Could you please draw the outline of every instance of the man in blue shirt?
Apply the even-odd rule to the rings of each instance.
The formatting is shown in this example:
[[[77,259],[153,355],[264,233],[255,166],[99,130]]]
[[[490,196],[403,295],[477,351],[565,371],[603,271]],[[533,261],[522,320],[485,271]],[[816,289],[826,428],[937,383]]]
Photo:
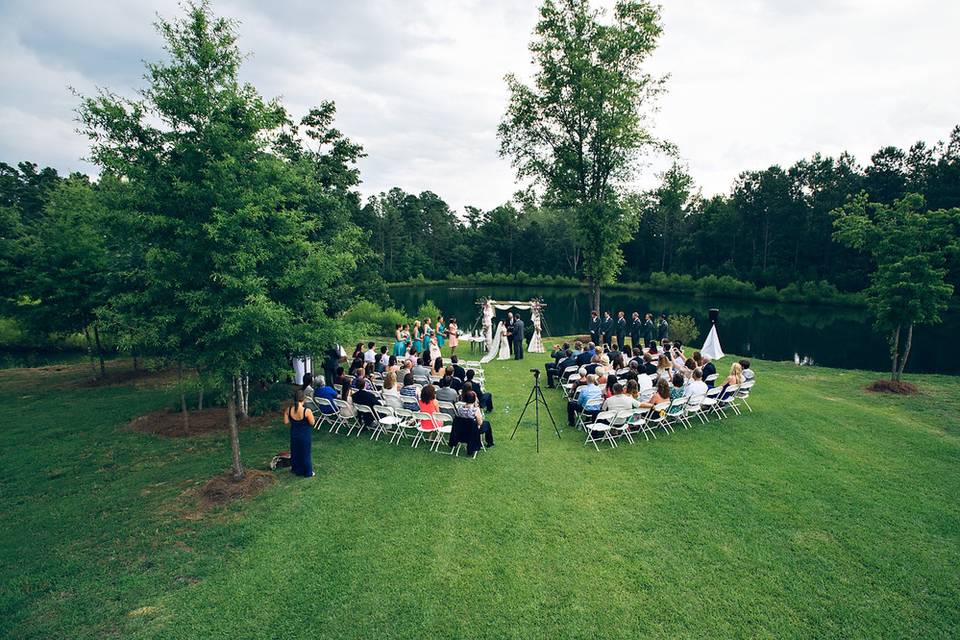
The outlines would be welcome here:
[[[568,423],[571,427],[575,425],[575,414],[583,412],[595,417],[600,411],[603,401],[602,389],[596,383],[596,375],[588,375],[586,384],[578,387],[578,396],[576,402],[572,401],[568,402]]]
[[[331,405],[321,404],[320,409],[322,413],[331,414],[336,411],[334,400],[338,397],[336,390],[326,384],[325,377],[321,375],[315,378],[316,385],[314,391],[313,396],[316,400],[322,398],[329,401]]]

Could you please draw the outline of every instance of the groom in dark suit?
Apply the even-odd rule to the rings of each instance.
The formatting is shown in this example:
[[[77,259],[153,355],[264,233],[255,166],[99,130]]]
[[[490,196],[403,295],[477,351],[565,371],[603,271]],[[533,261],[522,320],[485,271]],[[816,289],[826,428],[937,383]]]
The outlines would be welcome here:
[[[515,359],[519,360],[523,359],[524,324],[522,320],[518,317],[514,322],[512,332],[513,330],[513,350]]]
[[[513,355],[514,353],[514,331],[515,321],[514,316],[512,312],[508,312],[506,321],[505,326],[507,333],[508,342],[510,354]]]

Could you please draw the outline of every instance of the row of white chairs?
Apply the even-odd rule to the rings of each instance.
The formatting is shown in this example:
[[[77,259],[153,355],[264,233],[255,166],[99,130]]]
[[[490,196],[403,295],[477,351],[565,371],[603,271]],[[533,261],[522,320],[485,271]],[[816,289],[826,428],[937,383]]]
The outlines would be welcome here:
[[[315,419],[314,428],[319,430],[327,427],[328,433],[341,434],[341,429],[346,429],[346,436],[359,437],[365,430],[370,432],[370,440],[380,441],[381,437],[388,436],[390,444],[401,445],[408,441],[413,449],[427,443],[431,452],[439,452],[442,445],[449,445],[455,415],[460,403],[438,402],[440,411],[432,414],[423,411],[382,406],[370,407],[366,405],[349,403],[340,399],[310,398],[304,404],[312,411]],[[463,442],[448,452],[458,457]]]
[[[693,420],[698,419],[702,425],[715,420],[719,421],[735,415],[742,415],[743,409],[753,412],[748,400],[756,380],[749,380],[737,385],[730,385],[725,388],[712,386],[705,394],[680,397],[659,403],[648,409],[636,409],[599,411],[592,422],[587,421],[583,412],[577,415],[576,426],[587,434],[584,445],[593,444],[599,452],[599,443],[607,442],[612,448],[618,447],[618,440],[625,439],[631,444],[635,443],[634,435],[642,434],[648,442],[651,435],[656,440],[658,428],[667,433],[674,433],[677,425],[687,429],[694,425]],[[641,396],[641,401],[649,401],[652,391],[646,399]]]

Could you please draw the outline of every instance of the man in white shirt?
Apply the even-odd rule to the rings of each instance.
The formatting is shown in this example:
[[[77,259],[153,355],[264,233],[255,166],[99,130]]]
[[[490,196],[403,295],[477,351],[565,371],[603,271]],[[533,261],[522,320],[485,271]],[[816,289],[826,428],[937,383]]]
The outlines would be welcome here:
[[[374,363],[376,359],[375,343],[371,341],[367,345],[368,349],[364,353],[363,357],[364,363]]]
[[[693,371],[692,376],[688,383],[686,385],[684,391],[684,395],[689,397],[706,394],[708,387],[705,382],[702,381],[702,370],[698,368]]]
[[[629,395],[625,393],[625,387],[618,382],[613,385],[613,393],[603,404],[602,411],[615,411],[633,409],[639,408],[640,402]]]

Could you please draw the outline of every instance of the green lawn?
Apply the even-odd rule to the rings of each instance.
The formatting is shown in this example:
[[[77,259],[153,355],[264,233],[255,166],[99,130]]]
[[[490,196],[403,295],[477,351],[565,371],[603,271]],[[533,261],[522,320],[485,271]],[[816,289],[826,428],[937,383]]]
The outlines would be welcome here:
[[[521,363],[491,363],[486,371],[498,410],[492,415],[498,446],[474,461],[323,433],[314,438],[315,480],[295,479],[285,472],[263,496],[196,520],[183,514],[181,493],[229,466],[226,436],[171,440],[134,433],[123,427],[135,415],[171,404],[173,388],[146,384],[91,389],[72,386],[70,369],[38,380],[27,370],[0,371],[0,518],[0,638],[312,638],[897,637],[958,638],[960,627],[960,377],[910,376],[924,392],[915,398],[880,397],[861,390],[876,375],[756,361],[755,413],[598,454],[569,428],[559,442],[547,426],[537,456],[531,427],[508,439],[529,387],[529,367],[545,359],[531,355]],[[261,468],[288,443],[278,417],[273,427],[242,432],[242,451],[247,465]],[[557,418],[564,414],[560,396],[550,393]]]

